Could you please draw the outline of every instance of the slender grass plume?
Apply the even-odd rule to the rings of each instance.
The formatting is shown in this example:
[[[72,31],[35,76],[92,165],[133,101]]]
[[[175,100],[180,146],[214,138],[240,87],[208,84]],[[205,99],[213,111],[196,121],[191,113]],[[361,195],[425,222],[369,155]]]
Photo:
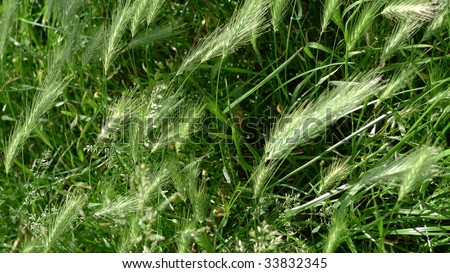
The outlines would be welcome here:
[[[421,21],[425,22],[433,20],[436,16],[442,9],[445,4],[444,3],[448,0],[395,0],[389,2],[383,10],[381,14],[388,18],[398,20],[410,20]]]
[[[106,39],[107,31],[105,24],[103,24],[95,28],[95,30],[94,34],[88,41],[88,43],[82,54],[81,59],[82,65],[86,66],[91,63],[95,60],[98,61],[102,58],[98,56],[103,56],[104,52],[104,43]]]
[[[52,17],[56,24],[57,22],[63,30],[69,27],[76,21],[81,19],[78,16],[78,14],[82,14],[82,8],[86,5],[85,0],[51,0],[47,2],[46,9],[44,15],[43,22],[48,23]]]
[[[93,215],[96,217],[117,217],[117,218],[125,216],[140,210],[139,209],[139,198],[135,195],[131,195],[127,196],[120,196],[113,199],[104,198],[107,199],[102,202],[102,206],[96,210],[96,211]]]
[[[378,76],[376,70],[358,77],[346,84],[338,86],[328,94],[322,96],[316,101],[302,105],[279,121],[276,125],[265,148],[265,161],[276,160],[284,158],[297,146],[307,143],[311,140],[320,135],[325,129],[350,111],[363,103],[368,97],[377,93],[382,89],[381,76]]]
[[[2,60],[4,55],[5,49],[11,28],[12,28],[16,19],[18,10],[19,0],[4,0],[0,7],[0,61]]]
[[[415,65],[411,64],[408,65],[408,66],[395,72],[384,90],[379,96],[380,100],[378,103],[378,105],[384,100],[393,96],[400,90],[405,87],[408,82],[412,81],[417,74],[418,74],[421,69],[420,67],[416,67]]]
[[[157,15],[165,1],[166,0],[135,0],[131,7],[132,13],[131,12],[132,17],[130,21],[130,29],[133,37],[138,33],[139,27],[143,25],[145,21],[147,25],[148,25],[155,21]]]
[[[381,57],[381,61],[384,62],[390,57],[402,46],[407,43],[408,40],[420,29],[421,25],[421,21],[413,20],[404,20],[398,22],[392,34],[388,38],[383,49]]]
[[[128,43],[128,49],[143,48],[154,43],[164,41],[169,39],[167,38],[173,37],[182,33],[180,25],[183,25],[179,22],[172,24],[164,24],[152,27],[144,32],[138,34]]]
[[[128,1],[124,2],[120,0],[117,9],[114,13],[112,17],[112,21],[109,27],[106,31],[105,39],[106,37],[104,52],[104,74],[106,75],[112,63],[115,59],[120,51],[123,49],[124,45],[121,41],[121,39],[125,32],[128,24],[133,14],[133,9],[130,8],[130,2]]]
[[[268,11],[270,4],[270,0],[246,0],[242,6],[229,22],[225,26],[216,29],[213,33],[209,35],[193,50],[184,58],[183,62],[178,70],[177,74],[180,74],[189,68],[212,59],[220,56],[224,58],[234,50],[251,41],[262,33],[267,27],[267,23],[265,17]]]
[[[327,191],[336,186],[336,184],[340,181],[345,178],[345,177],[348,173],[350,168],[344,161],[339,160],[335,160],[327,169],[325,174],[321,180],[319,182],[319,189],[317,193],[322,194]]]
[[[272,25],[275,32],[277,32],[279,28],[279,25],[281,21],[285,15],[292,1],[293,0],[272,0],[270,8],[271,17],[272,21]]]
[[[378,14],[384,3],[383,1],[372,1],[366,4],[363,3],[362,11],[358,15],[354,17],[352,21],[349,25],[348,34],[348,38],[346,39],[347,45],[347,51],[353,50],[357,43],[373,26],[375,20]]]
[[[325,32],[328,25],[333,16],[333,15],[340,6],[342,3],[342,1],[340,0],[325,0],[323,6],[322,22],[321,27],[321,31],[322,33]]]
[[[336,209],[334,213],[325,243],[324,252],[331,253],[335,252],[337,248],[340,244],[345,238],[348,233],[347,224],[347,219],[346,210]]]
[[[136,195],[138,199],[138,210],[144,211],[146,207],[152,201],[156,204],[155,200],[158,200],[158,195],[161,190],[161,188],[168,184],[170,175],[169,174],[169,170],[165,164],[167,163],[161,163],[161,165],[157,166],[151,170],[145,164],[141,164],[136,167],[135,172],[133,176],[133,180],[132,184],[136,189]]]
[[[387,164],[382,165],[371,169],[357,182],[350,186],[346,194],[347,196],[342,203],[340,207],[345,207],[355,200],[352,198],[360,191],[376,184],[392,186],[400,185],[398,200],[401,200],[427,178],[431,178],[435,173],[440,149],[434,147],[424,146],[399,159]]]
[[[439,149],[432,147],[424,147],[419,149],[411,154],[402,162],[401,162],[404,168],[408,169],[403,173],[402,182],[400,185],[399,191],[398,200],[402,200],[406,198],[407,195],[420,186],[420,184],[433,175],[436,169],[436,164],[439,158],[438,155]]]
[[[70,194],[61,207],[55,209],[53,214],[48,217],[42,231],[42,234],[37,234],[35,239],[27,243],[24,247],[23,252],[37,252],[35,251],[51,252],[63,235],[70,231],[74,222],[76,221],[80,211],[87,201],[87,195],[78,192],[74,192]]]
[[[120,130],[124,128],[124,124],[126,121],[133,120],[133,118],[137,117],[141,110],[142,105],[142,101],[135,97],[136,90],[126,90],[123,95],[115,104],[111,106],[108,112],[100,133],[98,136],[98,141],[102,142],[108,139],[110,139],[114,141],[116,137]]]
[[[144,144],[145,146],[149,147],[151,152],[153,153],[164,147],[170,143],[175,143],[178,147],[186,142],[191,134],[198,130],[198,123],[203,114],[205,107],[204,105],[196,103],[187,103],[179,108],[179,115],[170,120],[166,123],[162,124],[162,127],[160,133],[155,133],[156,137],[152,140]]]
[[[317,101],[302,104],[295,110],[277,122],[273,130],[265,147],[264,155],[253,177],[254,181],[254,192],[255,196],[259,196],[268,178],[274,172],[270,169],[277,167],[275,162],[285,159],[293,149],[299,145],[306,144],[319,135],[327,128],[337,120],[347,114],[353,109],[359,106],[369,97],[380,92],[383,87],[381,79],[376,70],[361,76],[356,77],[351,81],[346,84],[340,85],[329,93],[320,97]]]
[[[54,105],[55,101],[62,95],[65,89],[71,81],[73,76],[64,73],[64,69],[65,65],[69,64],[72,57],[79,47],[78,40],[81,30],[80,24],[75,24],[72,28],[70,32],[63,35],[64,43],[53,51],[48,59],[47,72],[44,79],[40,84],[38,91],[33,100],[31,108],[26,110],[24,114],[24,118],[17,123],[11,136],[8,144],[5,149],[5,164],[6,172],[8,173],[12,165],[13,160],[22,148],[26,140],[39,123],[39,119],[43,117]]]
[[[441,7],[440,11],[430,23],[424,35],[424,39],[428,39],[440,29],[443,27],[447,27],[448,28],[450,27],[449,12],[450,6],[450,2],[448,1],[440,1],[441,3]]]
[[[53,106],[56,100],[63,92],[71,80],[70,77],[65,77],[56,67],[48,73],[45,79],[40,90],[33,101],[31,109],[25,113],[25,118],[17,124],[10,138],[10,141],[6,147],[5,152],[5,166],[7,174],[10,170],[14,159],[22,148],[26,140],[39,123],[39,119]]]

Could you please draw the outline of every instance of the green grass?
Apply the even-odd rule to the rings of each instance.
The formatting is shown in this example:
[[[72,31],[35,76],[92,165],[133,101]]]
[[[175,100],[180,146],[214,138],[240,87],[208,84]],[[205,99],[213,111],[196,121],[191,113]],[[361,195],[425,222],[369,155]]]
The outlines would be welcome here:
[[[65,0],[6,0],[1,3],[0,16],[0,251],[5,252],[445,252],[449,251],[450,219],[450,30],[449,3],[445,0],[348,1],[250,0],[235,1]]]

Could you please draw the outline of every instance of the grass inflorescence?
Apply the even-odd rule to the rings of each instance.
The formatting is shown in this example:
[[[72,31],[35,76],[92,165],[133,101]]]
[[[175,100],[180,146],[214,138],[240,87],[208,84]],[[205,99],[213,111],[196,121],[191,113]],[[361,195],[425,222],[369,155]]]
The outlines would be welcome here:
[[[0,107],[1,111],[0,150],[0,250],[5,252],[438,252],[448,250],[450,140],[449,3],[443,0],[347,1],[252,0],[230,1],[189,1],[139,0],[101,1],[7,0],[0,3]]]

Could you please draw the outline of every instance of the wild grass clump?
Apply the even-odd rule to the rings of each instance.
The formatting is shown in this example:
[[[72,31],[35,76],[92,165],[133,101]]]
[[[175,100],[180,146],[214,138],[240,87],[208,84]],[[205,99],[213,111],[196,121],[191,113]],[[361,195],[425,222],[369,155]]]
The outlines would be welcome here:
[[[215,252],[445,252],[448,248],[449,167],[450,143],[449,3],[443,0],[347,1],[325,0],[321,2],[292,0],[186,1],[142,0],[100,1],[8,0],[2,2],[0,14],[0,108],[1,115],[0,206],[0,250],[4,252],[192,252],[196,253]]]
[[[323,4],[323,14],[321,28],[321,32],[324,33],[328,25],[334,14],[335,14],[342,3],[342,1],[340,0],[325,0]]]

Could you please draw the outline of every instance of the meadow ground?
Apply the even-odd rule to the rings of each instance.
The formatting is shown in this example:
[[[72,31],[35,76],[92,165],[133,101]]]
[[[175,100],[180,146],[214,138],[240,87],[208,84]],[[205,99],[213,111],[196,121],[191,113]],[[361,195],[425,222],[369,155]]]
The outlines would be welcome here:
[[[450,59],[450,24],[448,0],[303,0],[182,1],[162,0],[2,0],[0,12],[0,252],[448,252],[450,243]]]

